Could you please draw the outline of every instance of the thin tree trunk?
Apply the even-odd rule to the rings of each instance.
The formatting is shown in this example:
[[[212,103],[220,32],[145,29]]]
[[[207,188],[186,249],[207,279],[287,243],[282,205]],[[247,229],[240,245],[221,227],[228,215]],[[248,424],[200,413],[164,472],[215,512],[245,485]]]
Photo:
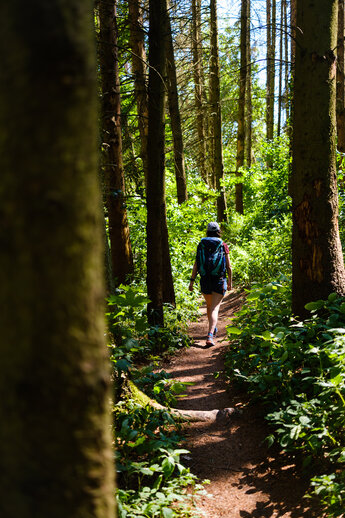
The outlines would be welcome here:
[[[211,119],[213,138],[214,160],[214,167],[215,187],[218,192],[217,205],[217,218],[219,222],[227,221],[225,190],[222,184],[224,175],[222,149],[222,127],[221,114],[220,91],[219,68],[218,41],[217,12],[217,7],[216,0],[211,0],[210,5],[210,26],[211,34],[210,38],[211,42],[210,59],[210,97]]]
[[[272,32],[271,9],[271,0],[266,0],[266,14],[267,36],[267,65],[266,88],[266,139],[273,139],[273,135],[272,98],[271,84],[272,68]]]
[[[99,56],[101,76],[102,102],[102,131],[103,163],[104,182],[106,191],[106,204],[108,212],[109,235],[110,241],[113,273],[117,284],[126,283],[129,275],[133,272],[133,262],[125,202],[125,186],[122,156],[122,141],[120,119],[120,86],[119,81],[116,12],[116,2],[111,3],[107,0],[99,0],[99,21],[100,25],[99,44]]]
[[[247,0],[247,17],[246,40],[247,62],[246,84],[245,101],[245,144],[246,164],[249,169],[251,167],[252,157],[252,73],[251,58],[252,60],[251,51],[251,36],[250,38],[251,30],[251,0]]]
[[[178,204],[183,204],[187,199],[187,186],[185,168],[183,140],[181,121],[179,106],[178,95],[176,69],[170,18],[169,14],[167,10],[167,77],[168,99],[169,110],[171,127],[173,139],[174,153],[174,162]]]
[[[277,134],[279,137],[281,133],[282,107],[282,93],[283,71],[283,29],[284,7],[283,0],[281,0],[280,21],[280,28],[279,51],[279,75],[278,98],[278,113],[277,130]]]
[[[289,31],[288,27],[287,8],[287,0],[282,0],[284,11],[284,17],[283,15],[284,23],[284,44],[285,66],[285,91],[284,98],[286,118],[286,129],[288,130],[290,124],[291,114],[290,90],[289,79],[289,46],[288,31]]]
[[[275,80],[275,50],[276,28],[276,0],[267,0],[267,83],[266,90],[267,88],[266,111],[266,131],[268,140],[272,140],[274,135],[274,114]]]
[[[135,151],[134,138],[131,133],[131,129],[128,123],[128,116],[122,113],[121,120],[122,118],[122,127],[125,146],[125,149],[128,150],[129,158],[127,165],[127,175],[134,181],[135,185],[135,191],[140,197],[144,197],[144,180],[142,174],[141,168],[138,167],[138,163],[137,158]]]
[[[247,13],[248,9],[247,4],[247,0],[242,0],[241,7],[241,17],[240,48],[240,66],[239,89],[238,117],[237,142],[236,169],[236,176],[241,176],[240,168],[244,166],[245,146],[245,98],[247,78],[247,50],[246,46],[247,42]],[[235,186],[235,208],[238,213],[243,214],[243,187],[242,183],[237,183]]]
[[[202,45],[200,25],[201,23],[201,0],[192,0],[192,44],[193,66],[194,88],[196,111],[196,119],[199,151],[198,162],[201,176],[207,184],[209,182],[207,167],[207,147],[204,110],[203,103],[204,90],[202,54]]]
[[[306,312],[304,305],[311,300],[326,299],[331,292],[345,295],[345,275],[343,257],[338,228],[338,203],[335,152],[336,148],[335,96],[336,92],[336,58],[334,52],[337,40],[337,0],[323,0],[317,3],[297,2],[297,25],[300,29],[297,34],[294,92],[293,164],[290,188],[293,205],[293,240],[292,244],[293,278],[292,294],[293,312],[302,317]]]
[[[344,153],[345,151],[345,84],[344,86],[345,78],[344,70],[345,71],[344,32],[344,0],[339,0],[338,5],[338,30],[337,53],[337,73],[336,104],[337,134],[337,144],[338,150]]]
[[[290,16],[291,38],[291,51],[290,49],[291,57],[291,73],[292,79],[294,76],[295,59],[296,53],[296,40],[298,33],[300,30],[297,26],[296,10],[297,6],[297,0],[290,0]]]
[[[138,125],[141,143],[140,156],[142,160],[145,182],[146,184],[148,163],[147,152],[148,124],[148,105],[147,82],[147,70],[145,44],[145,32],[143,28],[143,10],[141,4],[141,0],[128,0],[129,16],[130,43],[131,51],[132,66],[134,78],[134,93],[137,105],[138,119]]]
[[[148,295],[151,301],[148,307],[148,315],[151,325],[164,325],[163,305],[168,290],[171,292],[172,280],[169,255],[166,219],[165,187],[165,86],[163,79],[166,74],[166,0],[150,0],[149,7],[149,18],[150,22],[149,35],[149,114],[148,137],[148,167],[147,190],[147,283]]]
[[[2,65],[0,72],[0,127],[1,201],[0,252],[1,354],[0,451],[2,479],[0,489],[0,515],[5,518],[114,517],[114,470],[109,398],[110,394],[109,362],[104,339],[104,310],[103,245],[101,202],[98,173],[98,129],[96,67],[91,1],[71,0],[67,2],[38,0],[30,3],[13,0],[0,5],[0,52]]]

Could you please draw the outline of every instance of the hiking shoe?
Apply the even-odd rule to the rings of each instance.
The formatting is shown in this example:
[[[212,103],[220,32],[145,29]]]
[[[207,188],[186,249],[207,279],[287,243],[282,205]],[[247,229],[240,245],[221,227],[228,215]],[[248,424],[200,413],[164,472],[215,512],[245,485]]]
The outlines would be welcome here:
[[[213,333],[208,333],[206,342],[206,346],[209,347],[213,346],[214,344],[213,337]]]
[[[216,326],[216,328],[214,330],[213,336],[216,337],[217,335],[218,330]]]

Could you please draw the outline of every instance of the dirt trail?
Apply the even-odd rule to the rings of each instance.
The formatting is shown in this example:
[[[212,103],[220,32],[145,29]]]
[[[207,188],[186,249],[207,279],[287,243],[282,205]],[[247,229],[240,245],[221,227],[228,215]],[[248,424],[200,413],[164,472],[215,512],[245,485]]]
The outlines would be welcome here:
[[[246,395],[237,393],[225,383],[221,375],[217,378],[213,375],[224,370],[223,361],[226,346],[222,340],[226,338],[225,328],[234,312],[239,309],[242,301],[240,294],[230,293],[225,298],[220,309],[219,332],[215,346],[211,348],[204,347],[207,330],[205,307],[199,321],[190,325],[189,333],[194,340],[194,345],[173,358],[164,369],[177,379],[195,383],[186,389],[187,396],[179,401],[178,408],[197,410],[208,410],[235,406],[242,409],[242,415],[233,418],[227,423],[190,423],[186,429],[187,447],[191,452],[188,464],[193,472],[201,479],[210,479],[210,485],[206,486],[207,491],[212,497],[202,497],[198,502],[199,514],[207,518],[256,518],[269,517],[314,518],[322,515],[310,509],[310,501],[302,498],[308,484],[299,473],[292,461],[281,453],[268,450],[263,441],[269,432],[260,409],[248,404]]]

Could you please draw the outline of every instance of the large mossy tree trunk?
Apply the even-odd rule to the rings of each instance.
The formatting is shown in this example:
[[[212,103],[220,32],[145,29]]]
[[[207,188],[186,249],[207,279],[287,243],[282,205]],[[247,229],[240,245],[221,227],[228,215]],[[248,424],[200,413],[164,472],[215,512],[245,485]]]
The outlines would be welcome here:
[[[0,52],[2,65],[0,72],[0,155],[1,175],[0,278],[1,327],[0,378],[0,459],[1,473],[0,496],[0,515],[5,518],[68,518],[114,518],[114,475],[110,412],[110,382],[108,357],[104,340],[104,319],[103,238],[101,201],[98,173],[98,126],[96,72],[92,2],[88,0],[51,1],[37,0],[28,3],[13,0],[0,5]]]
[[[168,100],[169,111],[171,128],[173,140],[174,156],[174,163],[178,203],[181,204],[187,200],[187,185],[185,167],[183,137],[179,105],[176,68],[173,43],[171,24],[169,13],[168,10],[166,14],[167,18],[166,24],[167,28],[167,78]]]
[[[133,271],[133,261],[126,207],[125,202],[125,185],[122,155],[121,112],[117,36],[116,13],[116,1],[99,0],[99,57],[101,76],[102,104],[102,120],[101,127],[102,133],[103,167],[105,198],[108,215],[108,224],[112,263],[112,272],[117,285],[128,282],[128,277]]]
[[[335,155],[336,147],[335,97],[336,87],[336,58],[334,52],[337,40],[337,0],[315,0],[311,2],[297,2],[297,30],[294,97],[293,157],[290,191],[292,195],[293,209],[293,238],[292,247],[293,269],[293,312],[302,317],[305,313],[304,305],[309,301],[326,298],[332,292],[345,294],[345,275],[342,252],[338,229],[338,200]]]
[[[212,128],[214,169],[213,173],[215,181],[215,187],[218,192],[217,205],[217,220],[220,222],[227,222],[227,210],[225,192],[224,186],[222,184],[224,176],[222,141],[222,122],[221,113],[220,90],[219,63],[218,38],[217,7],[217,0],[211,0],[210,3],[210,101],[211,123]]]
[[[166,217],[165,184],[165,110],[166,100],[164,79],[166,75],[166,43],[167,29],[166,25],[167,15],[167,7],[166,0],[150,0],[149,7],[149,66],[148,113],[149,117],[148,126],[148,166],[147,189],[147,284],[148,296],[152,302],[148,305],[148,315],[151,325],[164,325],[163,310],[163,302],[175,302],[170,260]]]

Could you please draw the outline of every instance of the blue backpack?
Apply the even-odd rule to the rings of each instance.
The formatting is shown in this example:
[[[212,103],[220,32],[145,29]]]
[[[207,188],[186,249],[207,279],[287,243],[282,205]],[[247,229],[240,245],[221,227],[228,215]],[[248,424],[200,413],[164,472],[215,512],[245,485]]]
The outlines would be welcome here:
[[[225,253],[223,245],[223,241],[219,238],[213,237],[206,237],[201,240],[198,246],[196,259],[197,261],[198,272],[202,277],[207,276],[217,276],[221,277],[225,275],[226,268],[225,261]]]

